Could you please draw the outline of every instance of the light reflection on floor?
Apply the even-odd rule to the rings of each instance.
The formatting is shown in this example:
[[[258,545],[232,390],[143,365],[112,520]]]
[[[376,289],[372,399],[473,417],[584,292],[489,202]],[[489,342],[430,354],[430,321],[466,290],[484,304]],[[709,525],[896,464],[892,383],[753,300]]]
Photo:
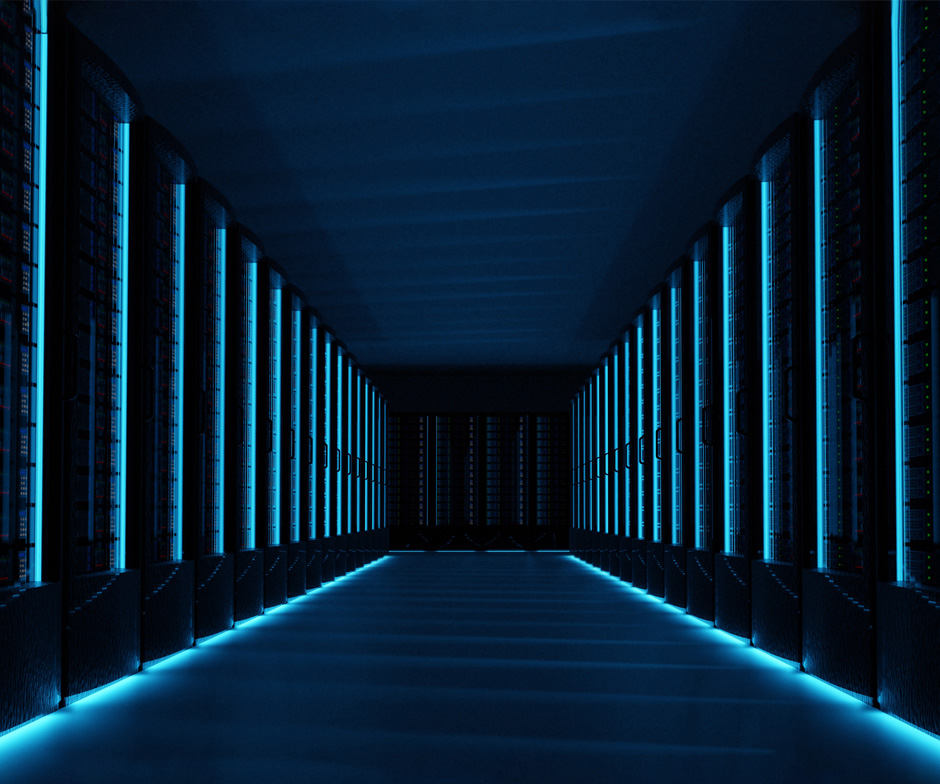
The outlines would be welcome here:
[[[227,633],[220,635],[0,739],[0,779],[4,782],[218,781],[345,782],[571,782],[713,781],[932,782],[940,781],[940,742],[713,628],[568,556],[556,554],[411,553],[391,556]]]

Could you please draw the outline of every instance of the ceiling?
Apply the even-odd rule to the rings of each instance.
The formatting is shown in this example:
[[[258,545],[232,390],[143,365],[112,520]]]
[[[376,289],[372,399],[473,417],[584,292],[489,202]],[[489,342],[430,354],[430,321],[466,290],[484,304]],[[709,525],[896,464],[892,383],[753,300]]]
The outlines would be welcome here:
[[[240,221],[250,228],[367,370],[488,370],[504,368],[591,368],[698,227],[713,215],[719,195],[747,170],[761,141],[798,106],[803,90],[824,58],[856,26],[855,4],[835,2],[399,2],[112,2],[73,3],[71,18],[124,70],[142,98],[145,110],[178,137],[196,162],[199,173],[228,197]]]

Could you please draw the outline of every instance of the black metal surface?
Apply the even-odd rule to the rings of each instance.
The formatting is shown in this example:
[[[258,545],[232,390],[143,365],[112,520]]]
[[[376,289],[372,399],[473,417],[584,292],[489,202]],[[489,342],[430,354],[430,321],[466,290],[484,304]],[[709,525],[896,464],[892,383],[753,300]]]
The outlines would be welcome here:
[[[940,670],[937,666],[937,653],[940,648],[940,595],[933,591],[882,583],[878,587],[877,617],[879,661],[879,681],[878,702],[883,710],[936,734],[940,734]]]
[[[714,621],[715,614],[714,557],[710,551],[689,549],[687,555],[688,613],[705,620]]]
[[[801,642],[798,572],[792,564],[758,561],[753,561],[752,566],[752,641],[755,646],[781,657],[796,662],[800,662]]]
[[[644,589],[648,588],[647,550],[647,541],[639,539],[631,539],[632,583],[636,588]]]
[[[715,555],[715,620],[716,626],[727,632],[750,639],[751,631],[751,622],[749,576],[747,557],[723,553]]]
[[[323,584],[321,568],[322,564],[321,544],[321,540],[310,540],[306,542],[305,560],[306,590],[314,590]]]
[[[504,550],[509,549],[532,550],[563,550],[569,548],[569,529],[564,526],[394,526],[383,536],[390,541],[382,549],[405,550]],[[590,547],[589,532],[581,531],[575,533],[575,544],[572,553],[588,561],[586,550]]]
[[[632,540],[622,535],[619,539],[620,565],[621,563],[620,578],[622,582],[632,583],[633,577]]]
[[[137,671],[140,664],[140,625],[141,579],[139,570],[92,574],[73,578],[69,586],[65,615],[64,643],[63,647],[64,667],[63,699],[68,699],[116,680]]]
[[[306,559],[307,553],[307,542],[291,542],[288,546],[287,589],[287,596],[292,597],[304,595],[307,588]]]
[[[288,549],[286,545],[264,547],[264,608],[277,606],[286,602],[287,594]]]
[[[685,609],[688,605],[686,570],[686,549],[681,546],[666,545],[664,549],[664,597],[667,602],[675,606]]]
[[[195,594],[194,635],[197,640],[231,628],[234,622],[234,579],[235,557],[231,554],[220,554],[204,556],[196,560],[195,575]]]
[[[845,573],[804,570],[802,578],[803,594],[803,664],[806,671],[840,687],[867,698],[873,697],[874,650],[873,619],[866,597],[866,577]]]
[[[664,553],[664,545],[660,542],[648,542],[646,549],[647,579],[647,586],[650,594],[661,598],[665,596]]]
[[[323,540],[320,544],[321,584],[326,584],[333,581],[336,577],[335,570],[336,555],[335,550],[334,537]]]
[[[264,605],[264,576],[265,568],[264,551],[259,549],[245,550],[235,553],[234,576],[234,621],[238,622],[262,614]]]
[[[61,584],[52,582],[0,592],[0,638],[3,642],[3,663],[0,668],[0,733],[56,709],[60,699],[62,670],[61,663]]]
[[[181,561],[147,565],[143,573],[143,594],[141,609],[141,662],[155,661],[192,645],[194,640],[194,613],[195,565],[193,561]]]

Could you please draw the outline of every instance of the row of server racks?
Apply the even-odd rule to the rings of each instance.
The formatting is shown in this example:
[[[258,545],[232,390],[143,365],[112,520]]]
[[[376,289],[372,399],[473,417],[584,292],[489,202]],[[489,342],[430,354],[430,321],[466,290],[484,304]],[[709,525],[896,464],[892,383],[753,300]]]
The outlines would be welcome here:
[[[568,414],[416,414],[394,413],[389,417],[388,442],[389,487],[388,506],[389,525],[393,527],[420,526],[567,526],[570,519],[570,495],[567,488],[570,469],[570,420]]]
[[[65,21],[60,6],[40,0],[0,3],[0,431],[0,733],[50,710],[361,566],[385,553],[385,399],[344,347],[213,187],[199,178],[188,155],[170,134],[145,115],[131,85],[112,62]]]
[[[940,41],[940,9],[932,2],[895,2],[869,8],[858,32],[829,58],[807,91],[802,109],[767,138],[750,172],[721,199],[713,219],[696,234],[573,400],[572,551],[591,563],[934,734],[940,733],[940,457]]]

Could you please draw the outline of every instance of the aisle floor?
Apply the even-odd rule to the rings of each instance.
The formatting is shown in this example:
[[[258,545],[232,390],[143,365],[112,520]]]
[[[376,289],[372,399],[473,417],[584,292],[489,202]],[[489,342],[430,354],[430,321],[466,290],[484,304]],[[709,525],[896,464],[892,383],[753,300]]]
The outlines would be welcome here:
[[[521,782],[927,782],[940,782],[940,742],[564,554],[488,553],[396,553],[337,582],[145,670],[45,718],[0,737],[0,779],[5,784],[55,782],[306,782],[407,783]]]

